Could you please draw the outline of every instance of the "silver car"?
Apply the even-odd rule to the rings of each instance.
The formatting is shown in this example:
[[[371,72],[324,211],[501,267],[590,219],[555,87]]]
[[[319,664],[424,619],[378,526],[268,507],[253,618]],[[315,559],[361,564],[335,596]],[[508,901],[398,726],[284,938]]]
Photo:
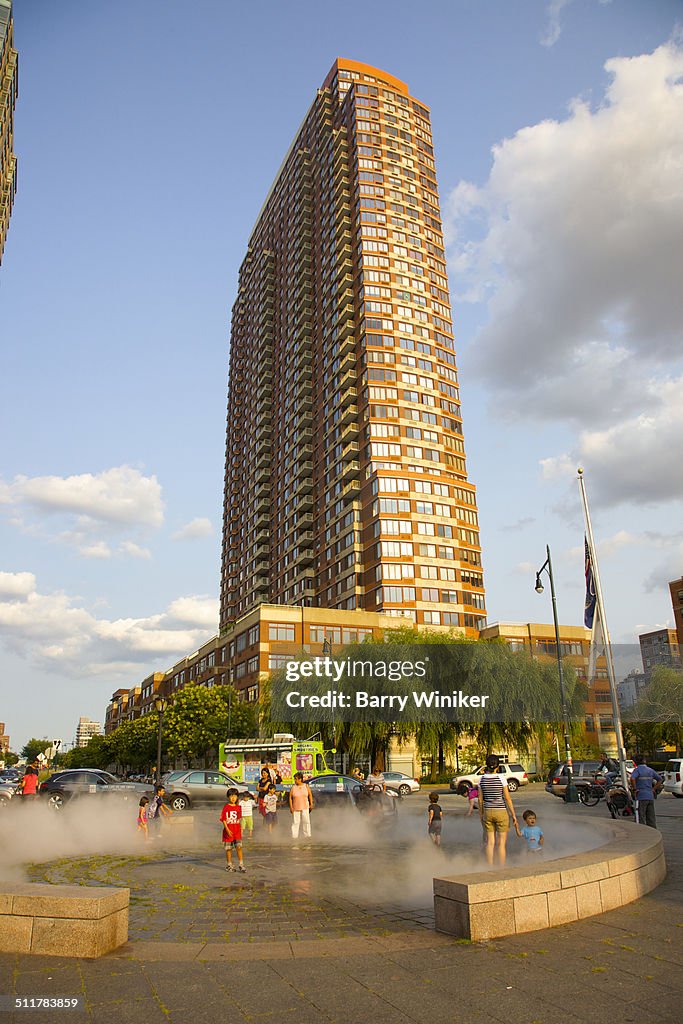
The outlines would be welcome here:
[[[383,773],[387,789],[398,793],[399,796],[403,797],[407,796],[411,793],[420,791],[420,785],[418,781],[404,773],[392,771],[384,771]]]
[[[166,800],[174,811],[181,811],[194,805],[211,804],[223,806],[226,801],[226,793],[228,788],[234,787],[240,793],[249,791],[253,793],[253,788],[235,780],[223,772],[207,770],[188,770],[168,783],[166,795]]]
[[[13,796],[15,796],[18,784],[12,783],[8,781],[0,781],[0,810],[7,808]]]

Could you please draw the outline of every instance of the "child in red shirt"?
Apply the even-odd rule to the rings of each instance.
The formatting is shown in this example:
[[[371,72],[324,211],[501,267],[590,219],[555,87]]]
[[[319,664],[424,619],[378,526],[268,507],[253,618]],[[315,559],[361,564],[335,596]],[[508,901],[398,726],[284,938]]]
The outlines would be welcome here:
[[[236,848],[239,864],[239,871],[244,873],[242,842],[242,829],[241,824],[242,810],[238,800],[238,790],[230,787],[227,791],[228,803],[223,807],[220,817],[223,827],[222,841],[225,847],[226,855],[226,870],[230,872],[234,871],[232,864],[232,850]]]

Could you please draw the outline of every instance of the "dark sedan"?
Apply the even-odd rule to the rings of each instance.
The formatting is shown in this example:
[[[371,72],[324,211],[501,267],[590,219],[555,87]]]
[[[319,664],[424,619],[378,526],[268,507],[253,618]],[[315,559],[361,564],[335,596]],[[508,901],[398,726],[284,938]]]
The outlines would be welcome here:
[[[334,806],[347,805],[355,806],[362,788],[358,780],[350,776],[326,774],[312,777],[308,782],[312,792],[315,805],[321,807],[332,805]]]
[[[153,787],[145,784],[122,781],[106,771],[95,769],[74,769],[56,772],[40,785],[39,793],[42,798],[47,798],[48,804],[52,809],[59,810],[67,803],[80,798],[96,796],[105,796],[138,803],[142,795],[153,796]]]

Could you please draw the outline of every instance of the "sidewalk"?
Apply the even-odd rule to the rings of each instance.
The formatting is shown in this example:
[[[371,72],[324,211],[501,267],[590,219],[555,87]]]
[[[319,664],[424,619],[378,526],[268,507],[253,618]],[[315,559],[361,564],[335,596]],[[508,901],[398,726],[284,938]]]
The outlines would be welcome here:
[[[248,1024],[323,1024],[411,1024],[436,1021],[524,1024],[584,1024],[632,1021],[642,1024],[673,1024],[681,1019],[683,993],[683,815],[661,803],[658,809],[670,873],[662,886],[637,903],[602,916],[551,930],[476,945],[435,934],[431,928],[423,895],[415,906],[374,905],[350,890],[346,898],[332,886],[317,883],[345,864],[342,881],[347,884],[361,868],[360,855],[315,847],[297,853],[297,869],[284,886],[273,869],[289,863],[282,847],[252,849],[250,875],[211,882],[210,875],[220,870],[220,858],[199,854],[193,863],[167,857],[134,868],[139,902],[131,912],[131,944],[99,961],[13,956],[0,956],[0,994],[84,995],[88,1008],[83,1012],[31,1011],[33,1024],[63,1020],[156,1024]],[[90,872],[116,874],[116,866],[99,864]],[[19,1022],[26,1015],[15,1013],[0,1018]],[[216,896],[224,890],[227,905]]]

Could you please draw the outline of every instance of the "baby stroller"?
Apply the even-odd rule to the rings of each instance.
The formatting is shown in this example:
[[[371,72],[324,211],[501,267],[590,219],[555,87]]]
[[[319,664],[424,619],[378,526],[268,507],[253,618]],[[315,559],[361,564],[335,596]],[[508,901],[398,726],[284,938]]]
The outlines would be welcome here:
[[[629,793],[620,785],[617,784],[608,790],[606,801],[607,806],[613,819],[620,817],[635,820],[635,810],[634,803]]]

